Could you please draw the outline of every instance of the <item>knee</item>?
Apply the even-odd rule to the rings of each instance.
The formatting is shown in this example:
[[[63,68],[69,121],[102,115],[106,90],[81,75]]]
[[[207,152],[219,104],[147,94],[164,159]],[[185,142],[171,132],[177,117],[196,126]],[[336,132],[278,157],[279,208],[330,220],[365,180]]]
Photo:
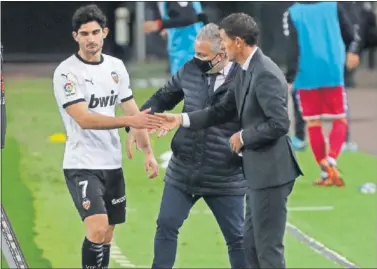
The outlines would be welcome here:
[[[88,240],[92,242],[99,243],[103,243],[107,234],[109,227],[106,215],[102,216],[102,213],[101,215],[97,215],[91,216],[85,219],[86,231]]]
[[[226,242],[229,250],[238,249],[243,249],[245,246],[244,238],[243,235],[235,235],[230,238],[226,238]]]
[[[163,235],[167,237],[171,237],[171,236],[175,237],[178,235],[179,231],[179,229],[182,225],[182,224],[176,217],[172,216],[159,216],[157,220],[157,233],[161,235]]]
[[[99,226],[95,227],[91,228],[93,229],[88,230],[87,234],[87,238],[92,242],[99,243],[103,243],[105,239],[107,230],[107,226]]]
[[[284,244],[277,244],[275,245],[262,248],[258,248],[257,255],[261,268],[285,268],[284,248]]]
[[[112,240],[113,236],[113,234],[115,227],[114,225],[110,225],[107,230],[105,235],[104,244],[110,244]]]

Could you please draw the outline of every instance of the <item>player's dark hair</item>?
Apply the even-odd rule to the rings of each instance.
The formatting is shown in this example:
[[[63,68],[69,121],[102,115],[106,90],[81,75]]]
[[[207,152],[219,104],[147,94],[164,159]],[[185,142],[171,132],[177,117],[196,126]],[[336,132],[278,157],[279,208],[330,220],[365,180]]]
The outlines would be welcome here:
[[[97,5],[93,4],[89,5],[83,6],[76,10],[72,18],[72,23],[73,31],[77,32],[81,25],[91,22],[95,21],[96,22],[100,25],[102,29],[106,27],[107,23],[107,19],[103,12],[102,11]]]
[[[254,19],[250,16],[244,13],[233,13],[222,20],[219,26],[221,30],[222,28],[230,39],[234,39],[238,37],[244,40],[247,45],[252,46],[257,44],[258,40],[259,32],[259,28],[257,24]]]

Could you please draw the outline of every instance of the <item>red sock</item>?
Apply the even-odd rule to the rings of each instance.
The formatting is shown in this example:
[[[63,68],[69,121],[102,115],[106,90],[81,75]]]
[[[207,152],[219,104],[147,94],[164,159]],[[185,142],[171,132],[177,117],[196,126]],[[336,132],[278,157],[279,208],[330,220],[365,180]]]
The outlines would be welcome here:
[[[326,158],[326,146],[324,136],[322,131],[322,127],[323,126],[319,125],[308,126],[308,131],[309,139],[312,151],[316,160],[318,164],[325,158]]]
[[[341,152],[342,146],[345,141],[347,133],[347,124],[344,120],[340,119],[333,121],[332,128],[329,137],[329,157],[330,157],[336,160]]]

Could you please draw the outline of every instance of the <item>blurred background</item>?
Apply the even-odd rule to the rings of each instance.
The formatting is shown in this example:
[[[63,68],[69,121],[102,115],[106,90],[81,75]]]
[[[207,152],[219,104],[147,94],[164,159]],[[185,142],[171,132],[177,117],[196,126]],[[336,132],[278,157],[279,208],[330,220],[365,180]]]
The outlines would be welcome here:
[[[63,126],[52,91],[52,74],[59,63],[78,50],[72,36],[71,19],[74,11],[83,4],[96,3],[108,17],[110,33],[105,43],[104,52],[123,59],[129,72],[136,102],[141,106],[170,76],[166,40],[158,33],[145,34],[142,27],[145,21],[160,18],[156,2],[94,1],[62,2],[58,1],[44,2],[21,1],[17,2],[1,2],[1,42],[4,47],[4,63],[1,71],[4,76],[7,114],[7,130],[6,145],[2,152],[2,200],[30,268],[77,268],[80,263],[83,228],[66,187],[61,167],[65,139]],[[360,67],[346,75],[346,84],[351,117],[351,134],[355,147],[344,151],[338,162],[346,183],[346,188],[314,188],[310,183],[319,175],[309,147],[300,149],[297,153],[305,175],[297,184],[289,204],[289,225],[286,237],[287,268],[377,268],[377,211],[375,185],[377,177],[377,54],[374,48],[363,50]],[[152,257],[154,232],[163,183],[164,170],[170,158],[170,143],[173,133],[163,138],[152,137],[154,152],[161,166],[161,174],[156,181],[148,181],[142,165],[143,157],[141,153],[137,153],[133,161],[124,159],[124,169],[127,182],[128,223],[116,229],[110,268],[150,268]],[[204,203],[200,202],[195,207],[181,231],[176,268],[229,268],[226,247],[220,231],[213,217]],[[232,12],[244,12],[255,17],[261,28],[259,44],[263,51],[284,69],[286,46],[282,25],[283,14],[293,2],[279,1],[275,2],[201,1],[203,9],[211,22],[218,22]],[[355,20],[370,18],[376,24],[377,2],[343,2],[350,18]],[[290,112],[292,116],[292,129],[295,121],[290,99]],[[2,258],[2,268],[7,268],[7,264]],[[361,15],[355,17],[354,10],[359,10]],[[120,131],[123,142],[126,134]],[[181,110],[181,105],[174,110]]]
[[[2,28],[1,36],[5,51],[4,59],[5,63],[57,63],[69,56],[76,49],[76,45],[71,36],[71,17],[74,10],[87,2],[76,1],[72,2],[35,2],[21,1],[19,2],[3,2],[1,22]],[[156,2],[147,2],[101,1],[97,3],[108,17],[110,32],[105,45],[105,52],[120,58],[129,63],[155,62],[160,61],[158,65],[167,60],[166,40],[157,33],[145,34],[141,31],[143,20],[154,20],[160,17]],[[203,10],[208,16],[210,22],[218,22],[227,15],[234,12],[244,12],[254,17],[260,25],[261,33],[259,45],[267,55],[283,67],[286,48],[282,28],[282,15],[293,2],[282,1],[272,2],[202,1]],[[376,68],[377,54],[374,49],[369,49],[363,53],[363,60],[358,73],[366,73],[361,70],[372,70]],[[373,2],[357,2],[358,7],[373,13],[377,13],[377,4]],[[344,3],[344,7],[352,18],[355,7],[350,4]],[[361,75],[356,82],[371,84],[370,80]],[[357,84],[350,75],[351,84]],[[129,64],[127,68],[132,68]]]

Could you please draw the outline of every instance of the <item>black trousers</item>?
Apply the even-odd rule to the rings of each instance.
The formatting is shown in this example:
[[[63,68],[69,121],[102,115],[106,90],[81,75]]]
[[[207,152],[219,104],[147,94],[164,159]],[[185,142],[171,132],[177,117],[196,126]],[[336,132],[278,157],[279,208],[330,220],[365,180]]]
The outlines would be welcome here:
[[[201,198],[203,198],[213,213],[219,225],[227,244],[230,263],[232,268],[248,268],[245,255],[243,238],[244,226],[244,205],[245,199],[244,195],[230,196],[194,196],[186,192],[171,184],[166,183],[164,189],[161,202],[159,215],[157,221],[157,229],[154,242],[154,258],[152,268],[172,268],[175,262],[176,257],[178,232],[183,223],[187,218],[192,207]]]
[[[246,199],[246,208],[245,231],[244,235],[245,249],[246,254],[250,268],[286,268],[283,242],[287,218],[287,199],[293,188],[295,181],[292,181],[287,184],[271,188],[267,188],[259,190],[250,190]]]

